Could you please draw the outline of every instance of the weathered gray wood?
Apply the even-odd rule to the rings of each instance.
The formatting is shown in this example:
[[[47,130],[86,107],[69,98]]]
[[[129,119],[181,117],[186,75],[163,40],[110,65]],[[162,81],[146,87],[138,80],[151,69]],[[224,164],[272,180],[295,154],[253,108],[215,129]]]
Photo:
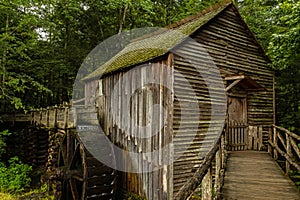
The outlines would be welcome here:
[[[217,195],[220,191],[221,187],[221,180],[220,182],[221,177],[219,176],[221,176],[220,172],[221,174],[222,164],[222,149],[221,145],[222,141],[219,145],[219,149],[216,153],[215,158],[215,179],[214,190]]]
[[[249,140],[248,143],[248,149],[251,150],[253,149],[253,131],[254,127],[253,126],[249,126],[248,129],[249,130],[248,135],[249,136],[248,139]]]
[[[296,162],[293,161],[287,154],[288,153],[286,153],[279,148],[278,145],[276,145],[270,141],[269,142],[273,147],[275,150],[276,148],[276,152],[280,153],[286,160],[298,170],[300,171],[300,165]]]
[[[258,128],[258,150],[261,151],[263,146],[263,128],[264,127],[260,126]]]
[[[291,144],[290,139],[290,137],[287,133],[285,134],[286,138],[286,148],[287,156],[290,158],[292,158]],[[286,174],[288,175],[290,172],[290,164],[288,160],[286,160]]]
[[[272,127],[270,127],[268,133],[268,141],[272,141],[273,139],[273,134]],[[272,147],[268,142],[268,153],[270,154],[274,153],[272,151]]]
[[[196,171],[192,177],[187,180],[174,197],[174,200],[178,200],[185,199],[192,193],[201,182],[207,171],[210,167],[213,159],[217,150],[218,150],[218,145],[214,145],[214,146],[211,150],[205,157],[203,161],[203,163]],[[216,144],[220,143],[220,139],[219,139]]]
[[[211,200],[212,198],[212,166],[210,166],[207,171],[207,172],[202,181],[202,200]]]
[[[273,147],[276,147],[277,145],[277,137],[278,139],[277,135],[277,131],[275,126],[273,129],[273,140],[271,144]],[[279,159],[278,158],[278,155],[277,148],[274,148],[273,150],[273,155],[275,160]]]
[[[295,185],[288,177],[284,175],[275,161],[271,158],[267,152],[247,151],[238,151],[229,153],[225,175],[225,182],[222,191],[222,199],[270,199],[274,200],[281,199],[300,199],[300,195]]]

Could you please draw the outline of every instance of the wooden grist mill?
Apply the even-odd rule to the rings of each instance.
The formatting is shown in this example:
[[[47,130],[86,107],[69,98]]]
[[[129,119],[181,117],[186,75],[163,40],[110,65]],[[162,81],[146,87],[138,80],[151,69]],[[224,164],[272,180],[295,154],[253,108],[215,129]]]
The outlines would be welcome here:
[[[152,200],[223,199],[300,199],[300,195],[296,187],[289,177],[284,175],[273,158],[279,161],[287,175],[291,170],[300,170],[300,149],[297,145],[300,141],[300,136],[275,125],[274,72],[270,66],[271,62],[239,13],[237,8],[232,1],[225,1],[196,15],[185,19],[165,29],[133,40],[115,56],[82,79],[85,88],[83,99],[76,99],[72,107],[49,108],[31,112],[29,116],[21,119],[31,121],[32,125],[49,131],[49,152],[47,166],[50,171],[58,171],[62,174],[57,182],[64,185],[60,199],[123,199],[122,193],[136,194],[139,198]],[[92,137],[87,141],[93,141],[94,134],[97,141],[107,140],[112,144],[103,150],[99,144],[92,147],[108,156],[111,162],[123,169],[119,171],[103,164],[89,150],[85,138]],[[136,158],[129,156],[128,151],[140,156]],[[60,142],[52,142],[57,136]],[[156,150],[158,154],[146,154]],[[163,152],[157,150],[165,147]],[[147,125],[147,129],[139,125]],[[150,133],[151,137],[143,137]],[[125,151],[117,152],[118,148]]]

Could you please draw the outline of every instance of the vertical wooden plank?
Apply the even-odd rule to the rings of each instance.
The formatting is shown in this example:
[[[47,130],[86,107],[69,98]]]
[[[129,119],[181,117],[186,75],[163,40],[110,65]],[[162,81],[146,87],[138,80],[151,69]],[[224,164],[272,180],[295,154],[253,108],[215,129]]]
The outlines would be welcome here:
[[[238,128],[234,128],[234,146],[235,144],[234,150],[238,150],[238,146],[236,146],[238,143],[238,136],[237,138],[238,134]],[[234,126],[237,126],[239,124],[236,122],[234,122]]]
[[[242,139],[241,136],[241,132],[242,128],[241,127],[242,123],[240,122],[238,122],[238,149],[240,152],[241,148]]]
[[[253,143],[252,145],[253,141],[253,134],[252,136],[253,132],[253,126],[249,126],[248,129],[248,137],[249,135],[248,140],[249,143],[248,144],[248,149],[251,150],[253,149]]]
[[[168,100],[168,119],[167,117],[168,123],[168,133],[167,131],[168,139],[168,144],[170,145],[168,159],[170,163],[168,166],[167,181],[168,181],[167,194],[167,199],[171,200],[172,198],[173,200],[173,150],[174,152],[173,145],[173,110],[174,104],[173,106],[174,98],[174,65],[173,67],[174,59],[173,54],[169,54],[168,61],[168,78],[167,76],[168,83],[167,85],[169,89],[167,94]]]
[[[69,107],[67,106],[65,106],[64,115],[64,126],[63,124],[64,129],[67,129],[68,125],[69,113]],[[48,120],[47,118],[47,122],[48,124]]]
[[[244,130],[245,139],[245,143],[244,150],[248,150],[249,146],[249,133],[248,135],[249,129],[249,125],[248,127],[246,123],[245,126],[246,126]]]
[[[118,126],[118,130],[119,130],[117,134],[118,134],[118,142],[119,144],[123,144],[123,137],[124,131],[122,129],[122,118],[123,114],[122,109],[122,104],[124,101],[123,97],[124,95],[125,86],[123,80],[123,72],[120,72],[118,77],[117,82],[119,82],[119,86],[118,103],[118,120],[117,118]]]
[[[146,65],[141,68],[141,89],[140,100],[141,108],[140,115],[141,113],[140,120],[140,126],[142,127],[141,132],[140,149],[141,156],[140,167],[140,171],[144,172],[139,174],[141,183],[140,184],[140,194],[144,196],[144,189],[145,175],[144,170],[145,172],[144,165],[145,157],[144,153],[146,152],[146,146],[145,142],[146,140],[145,136],[146,132],[143,131],[146,131],[147,105],[146,106],[147,90],[147,67]]]
[[[287,154],[290,159],[292,156],[291,146],[290,137],[287,133],[285,133],[286,139]],[[288,160],[285,161],[286,169],[286,175],[288,175],[291,169],[290,168],[290,162],[289,164]]]
[[[234,127],[233,129],[234,124],[232,120],[230,123],[230,136],[231,140],[230,138],[231,141],[230,142],[232,152],[234,149],[234,145],[233,147],[234,141]]]
[[[253,137],[253,150],[257,150],[258,148],[258,139],[257,126],[253,126],[252,132],[253,131],[252,133]]]
[[[212,169],[211,165],[208,169],[208,170],[202,181],[202,200],[211,200],[212,198]]]
[[[55,105],[54,109],[54,113],[53,120],[54,118],[53,122],[53,126],[56,127],[57,127],[57,123],[58,125],[57,120],[57,116],[58,110],[57,105]]]
[[[263,146],[263,128],[264,127],[260,126],[258,128],[258,150],[261,151]]]
[[[160,119],[161,114],[160,109],[158,113],[156,113],[157,117],[157,128],[156,130],[158,131],[155,138],[155,144],[154,151],[157,151],[160,147],[160,136],[161,132]],[[158,178],[159,174],[157,169],[153,171],[153,198],[155,199],[159,199],[158,192],[159,183],[158,182]],[[160,83],[160,64],[156,62],[155,67],[156,83]],[[156,101],[160,106],[160,85],[158,85],[158,89],[156,97]],[[158,155],[155,161],[158,165],[160,160],[160,155]],[[158,167],[156,166],[155,166],[153,167]]]
[[[245,150],[246,137],[245,132],[246,126],[245,128],[245,123],[244,122],[240,123],[242,124],[242,129],[241,127],[242,134],[241,139],[242,137],[242,144],[241,148],[243,148],[240,150]]]

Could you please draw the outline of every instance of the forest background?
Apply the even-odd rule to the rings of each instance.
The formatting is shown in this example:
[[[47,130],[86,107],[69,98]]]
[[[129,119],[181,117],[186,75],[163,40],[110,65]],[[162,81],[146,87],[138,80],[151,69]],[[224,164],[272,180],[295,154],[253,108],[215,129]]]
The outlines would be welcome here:
[[[29,110],[71,101],[73,84],[78,70],[83,60],[94,47],[109,37],[125,30],[147,27],[164,27],[222,1],[218,0],[0,0],[0,113]],[[239,0],[235,2],[248,25],[259,41],[272,61],[272,67],[276,73],[276,118],[277,124],[296,132],[300,132],[300,14],[300,0]]]

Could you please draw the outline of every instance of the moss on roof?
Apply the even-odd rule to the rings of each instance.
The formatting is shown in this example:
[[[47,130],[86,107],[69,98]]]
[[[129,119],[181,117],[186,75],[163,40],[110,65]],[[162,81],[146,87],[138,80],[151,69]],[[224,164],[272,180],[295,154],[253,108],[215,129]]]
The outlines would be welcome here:
[[[136,40],[127,45],[126,47],[113,57],[107,62],[100,66],[96,70],[85,77],[82,80],[86,81],[107,74],[117,71],[126,69],[131,66],[139,64],[150,60],[157,57],[161,56],[165,54],[193,33],[202,26],[212,19],[233,2],[229,1],[231,2],[226,1],[226,2],[203,12],[196,16],[192,18],[188,18],[170,27],[172,29],[165,29],[165,31],[161,31],[155,32],[151,35],[145,38],[139,39],[141,40]]]

